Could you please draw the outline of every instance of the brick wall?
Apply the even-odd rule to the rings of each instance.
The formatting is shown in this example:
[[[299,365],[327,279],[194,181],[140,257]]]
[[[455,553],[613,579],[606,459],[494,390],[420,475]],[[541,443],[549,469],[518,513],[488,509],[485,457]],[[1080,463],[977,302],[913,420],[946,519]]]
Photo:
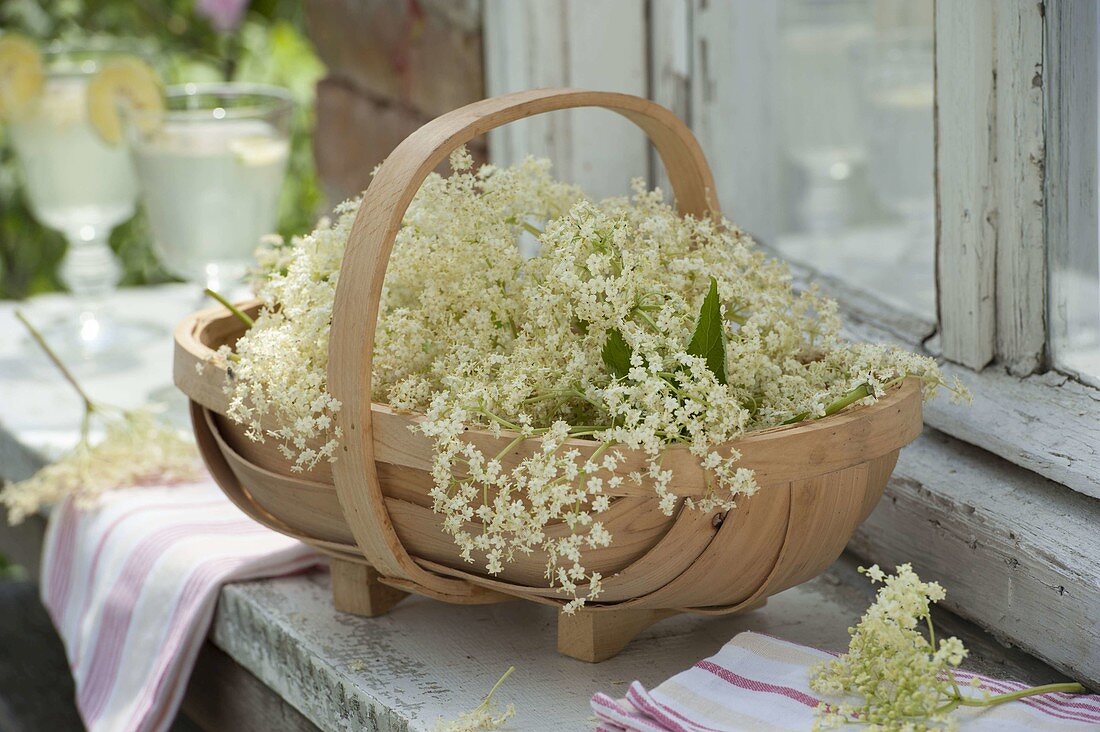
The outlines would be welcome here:
[[[444,112],[484,97],[480,0],[306,0],[307,29],[330,73],[318,84],[315,150],[318,173],[330,199],[335,202],[357,193],[368,185],[371,171],[404,138],[423,123]],[[483,139],[470,147],[476,158],[484,160],[485,146]]]

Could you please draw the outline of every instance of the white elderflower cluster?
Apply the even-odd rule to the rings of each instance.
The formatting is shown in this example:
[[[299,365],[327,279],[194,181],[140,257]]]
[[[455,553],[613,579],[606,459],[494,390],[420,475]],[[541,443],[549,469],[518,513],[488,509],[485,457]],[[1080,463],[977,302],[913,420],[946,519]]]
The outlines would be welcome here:
[[[515,716],[515,708],[513,704],[508,704],[502,710],[493,700],[493,696],[516,668],[512,665],[495,684],[480,704],[474,709],[460,713],[456,718],[449,720],[439,719],[435,727],[435,732],[479,732],[498,729]]]
[[[876,583],[883,583],[875,599],[851,634],[851,643],[847,653],[812,670],[811,687],[822,694],[837,696],[853,693],[863,697],[859,703],[843,703],[823,706],[815,728],[825,729],[856,721],[868,724],[875,730],[918,729],[952,729],[955,725],[947,714],[958,705],[949,703],[958,695],[958,686],[950,670],[959,666],[968,652],[956,637],[941,639],[937,647],[932,625],[930,605],[946,597],[943,589],[937,582],[922,582],[909,564],[902,564],[894,576],[887,576],[877,565],[859,570]],[[925,626],[929,632],[929,639],[921,631]]]
[[[9,523],[18,524],[44,506],[53,505],[66,496],[73,496],[78,508],[90,508],[102,493],[116,489],[152,485],[172,485],[199,479],[204,472],[194,444],[180,435],[150,412],[139,410],[105,415],[100,407],[94,413],[104,418],[104,436],[94,443],[84,436],[73,449],[26,480],[8,485],[0,493],[0,501],[7,507]]]
[[[696,455],[710,479],[707,495],[688,504],[697,510],[728,510],[757,487],[752,472],[738,466],[739,454],[723,445],[749,431],[834,413],[854,403],[871,403],[908,375],[923,378],[929,394],[944,382],[933,360],[887,347],[842,343],[836,305],[813,290],[796,294],[786,265],[766,258],[747,235],[728,222],[684,217],[638,181],[632,197],[593,202],[575,188],[553,180],[547,161],[529,159],[515,168],[473,167],[462,150],[452,157],[452,176],[430,175],[405,216],[388,269],[373,362],[374,400],[427,416],[419,428],[435,442],[433,504],[463,557],[497,575],[518,554],[545,554],[547,580],[572,598],[567,611],[599,595],[601,576],[585,569],[584,552],[614,541],[601,518],[624,480],[650,488],[668,516],[684,502],[671,491],[672,472],[661,466],[664,451],[677,444]],[[333,457],[340,435],[333,422],[339,405],[326,391],[328,334],[338,269],[356,204],[339,208],[337,221],[292,244],[265,251],[259,292],[265,308],[231,354],[231,415],[256,439],[275,438],[299,470]],[[487,454],[462,437],[472,427],[515,438],[498,454]],[[646,454],[646,469],[620,476],[623,448]],[[538,448],[514,465],[504,459],[524,440],[537,440]],[[537,253],[525,259],[519,244],[537,237]],[[569,532],[547,529],[563,523]]]
[[[900,565],[894,575],[888,575],[876,565],[858,569],[874,583],[882,583],[875,600],[855,628],[848,629],[852,639],[847,653],[811,669],[810,687],[823,695],[844,700],[834,703],[822,702],[812,728],[824,731],[857,722],[873,732],[920,732],[926,730],[956,730],[959,725],[952,712],[962,707],[980,709],[1049,693],[1083,693],[1085,688],[1076,682],[1054,683],[993,695],[982,687],[982,677],[972,676],[967,694],[953,673],[969,653],[959,638],[949,637],[937,642],[930,607],[947,596],[943,587],[935,582],[923,582],[908,563]]]
[[[286,458],[301,470],[332,458],[341,433],[332,418],[340,403],[326,392],[329,334],[340,263],[357,207],[353,201],[336,208],[337,224],[323,218],[313,233],[296,239],[288,246],[277,240],[269,242],[256,253],[259,264],[257,294],[266,304],[247,333],[233,347],[223,346],[218,355],[226,360],[230,376],[228,417],[249,426],[248,437],[258,441],[273,437]]]

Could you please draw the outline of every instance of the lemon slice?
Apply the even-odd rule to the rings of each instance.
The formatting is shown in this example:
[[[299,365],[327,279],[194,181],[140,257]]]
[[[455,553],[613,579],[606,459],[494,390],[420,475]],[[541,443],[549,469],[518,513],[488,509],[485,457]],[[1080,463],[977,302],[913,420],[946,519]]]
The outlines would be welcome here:
[[[44,85],[45,78],[41,56],[35,44],[27,38],[13,34],[4,34],[0,39],[0,120],[11,120],[17,118],[41,92]]]
[[[119,57],[106,62],[88,84],[87,97],[89,121],[103,140],[109,144],[117,144],[122,140],[123,124],[119,109],[124,108],[136,112],[132,120],[142,132],[150,132],[159,127],[164,109],[164,103],[161,84],[156,72],[146,63],[140,59],[132,57]]]
[[[289,153],[289,146],[288,141],[267,136],[259,135],[239,138],[230,141],[229,148],[238,162],[247,167],[255,167],[278,163],[286,159]]]

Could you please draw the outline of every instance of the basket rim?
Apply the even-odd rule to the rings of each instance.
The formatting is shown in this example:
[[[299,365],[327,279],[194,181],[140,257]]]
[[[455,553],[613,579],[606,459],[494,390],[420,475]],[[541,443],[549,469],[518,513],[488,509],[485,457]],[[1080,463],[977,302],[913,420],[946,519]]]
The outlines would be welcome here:
[[[224,416],[228,403],[222,388],[227,372],[225,366],[209,361],[216,351],[207,344],[210,337],[219,338],[240,329],[240,321],[219,304],[188,315],[175,330],[174,382],[190,399]],[[896,408],[921,388],[918,377],[908,377],[902,384],[892,387],[872,405],[852,404],[834,415],[787,425],[778,425],[746,432],[720,446],[731,447],[784,438],[794,434],[804,435],[841,429],[853,422],[862,420],[876,412]],[[404,420],[413,425],[425,419],[423,413],[400,410],[386,403],[371,400],[371,411]],[[479,427],[465,431],[466,436],[510,440],[519,436],[518,432],[503,428],[498,434]],[[600,442],[578,438],[568,438],[562,445],[583,450],[598,448]],[[263,305],[259,299],[237,304],[244,313],[254,314]],[[690,452],[690,447],[680,444],[670,444],[665,449],[671,452]],[[220,375],[215,386],[209,373],[212,369]],[[534,436],[526,439],[521,444],[540,439]],[[203,373],[196,370],[201,364]]]

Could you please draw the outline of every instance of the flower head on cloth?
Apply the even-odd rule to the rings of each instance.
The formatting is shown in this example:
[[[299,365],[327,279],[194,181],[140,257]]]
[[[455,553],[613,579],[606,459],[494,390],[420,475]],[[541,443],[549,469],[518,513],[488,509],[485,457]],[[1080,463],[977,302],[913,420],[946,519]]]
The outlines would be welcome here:
[[[605,732],[683,732],[810,731],[821,718],[817,709],[822,700],[810,687],[810,672],[813,665],[834,659],[833,654],[753,632],[739,633],[716,654],[649,690],[635,681],[621,700],[598,692],[590,703]],[[1054,693],[982,709],[962,708],[953,715],[959,729],[968,732],[1020,732],[1037,729],[1072,732],[1100,729],[1100,696]],[[982,687],[964,686],[964,693],[979,699],[984,690],[998,695],[1022,689],[1027,685],[956,671],[957,676],[969,683],[975,677]]]

